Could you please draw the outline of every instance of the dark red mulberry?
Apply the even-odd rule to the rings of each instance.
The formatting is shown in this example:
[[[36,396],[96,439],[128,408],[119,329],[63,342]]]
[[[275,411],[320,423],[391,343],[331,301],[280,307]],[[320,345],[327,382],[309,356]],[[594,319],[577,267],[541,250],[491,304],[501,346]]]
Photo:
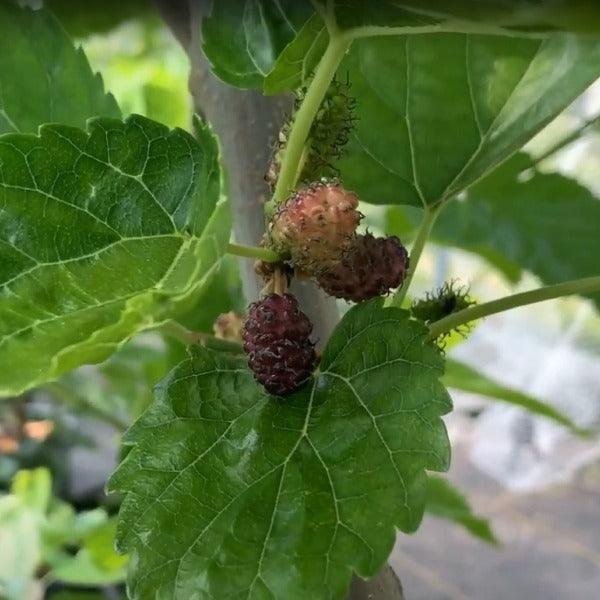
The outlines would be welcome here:
[[[273,216],[268,237],[270,246],[284,257],[289,257],[294,266],[309,274],[316,274],[339,261],[344,253],[352,244],[355,238],[355,231],[362,216],[357,210],[359,200],[355,194],[346,190],[336,182],[317,182],[298,190]]]
[[[357,236],[355,242],[351,248],[338,263],[318,275],[317,280],[325,292],[335,297],[358,302],[383,295],[402,284],[406,276],[409,264],[408,253],[397,237],[376,238],[369,234]]]
[[[311,375],[316,363],[316,354],[312,343],[309,338],[312,330],[312,324],[306,315],[300,310],[296,298],[289,294],[271,294],[251,305],[242,332],[244,349],[248,355],[249,365],[258,381],[272,394],[282,396],[291,393],[300,387]]]

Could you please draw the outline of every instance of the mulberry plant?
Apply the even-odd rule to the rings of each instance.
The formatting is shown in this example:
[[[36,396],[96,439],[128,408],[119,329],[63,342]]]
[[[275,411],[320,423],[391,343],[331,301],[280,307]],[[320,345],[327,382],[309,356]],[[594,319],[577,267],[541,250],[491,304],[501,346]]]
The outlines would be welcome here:
[[[467,0],[458,8],[437,1],[365,3],[333,0],[253,1],[198,3],[155,1],[190,58],[190,84],[199,116],[174,119],[175,100],[154,101],[155,81],[143,87],[148,115],[126,114],[47,6],[36,11],[0,0],[0,138],[0,394],[10,398],[39,393],[71,402],[99,380],[105,393],[82,398],[90,406],[100,395],[130,399],[120,463],[106,484],[120,515],[109,523],[121,558],[116,568],[93,581],[125,582],[129,599],[341,600],[362,590],[359,579],[375,582],[365,597],[390,584],[380,576],[398,535],[416,531],[427,512],[452,520],[489,542],[494,533],[440,473],[449,469],[450,444],[442,417],[453,408],[447,388],[486,390],[576,431],[572,421],[549,406],[502,386],[440,351],[445,336],[504,310],[574,294],[599,307],[598,236],[600,205],[590,190],[564,175],[543,169],[521,148],[600,76],[599,9],[581,13],[568,2],[555,9],[511,2],[492,8]],[[423,296],[418,289],[433,289],[429,241],[478,255],[488,271],[513,283],[524,270],[541,282],[525,291],[474,304],[466,290],[449,283]],[[38,552],[45,562],[27,574],[40,589],[49,582],[88,577],[88,569],[111,568],[96,559],[92,542],[75,555]],[[0,596],[14,594],[0,565]],[[81,37],[81,15],[64,23]],[[471,281],[474,275],[465,266],[460,280]],[[282,106],[291,110],[282,128]],[[396,584],[387,596],[401,597]],[[61,561],[78,560],[66,571]]]

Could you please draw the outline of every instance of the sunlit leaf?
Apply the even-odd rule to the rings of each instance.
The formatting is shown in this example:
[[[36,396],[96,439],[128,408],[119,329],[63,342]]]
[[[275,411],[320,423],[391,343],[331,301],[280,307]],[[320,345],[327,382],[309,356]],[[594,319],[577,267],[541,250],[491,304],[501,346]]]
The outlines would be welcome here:
[[[0,361],[11,366],[0,374],[0,395],[10,395],[52,379],[77,366],[104,360],[132,335],[175,315],[182,307],[188,305],[217,268],[229,238],[229,207],[220,198],[220,173],[216,141],[208,129],[200,126],[198,141],[180,129],[172,131],[150,120],[135,116],[124,122],[102,119],[91,122],[87,131],[52,124],[41,128],[39,136],[12,134],[0,138],[0,341]]]

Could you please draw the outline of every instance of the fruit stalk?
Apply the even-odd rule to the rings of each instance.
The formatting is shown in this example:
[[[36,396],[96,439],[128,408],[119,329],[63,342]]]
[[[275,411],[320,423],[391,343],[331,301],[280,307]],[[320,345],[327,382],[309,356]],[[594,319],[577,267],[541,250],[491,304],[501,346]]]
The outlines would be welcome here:
[[[268,216],[273,213],[277,205],[286,199],[294,188],[296,183],[296,178],[308,136],[314,120],[340,63],[351,44],[351,38],[343,35],[339,34],[330,38],[329,44],[316,70],[303,102],[296,115],[283,156],[280,172],[272,199],[265,207],[265,211]]]

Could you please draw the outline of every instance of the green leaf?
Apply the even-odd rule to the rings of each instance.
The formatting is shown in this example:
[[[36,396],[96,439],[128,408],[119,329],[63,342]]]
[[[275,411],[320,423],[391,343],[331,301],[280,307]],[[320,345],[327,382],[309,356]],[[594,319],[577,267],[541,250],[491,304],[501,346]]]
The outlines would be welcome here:
[[[42,557],[42,545],[41,532],[51,495],[51,480],[49,471],[45,467],[32,470],[22,470],[15,473],[9,495],[0,496],[0,546],[4,549],[0,563],[0,597],[9,600],[26,600],[39,595],[38,585],[35,580],[35,573]]]
[[[191,303],[216,268],[229,240],[229,216],[227,204],[220,197],[220,174],[217,143],[207,127],[199,127],[199,141],[181,130],[173,130],[135,115],[123,122],[101,118],[90,123],[87,132],[64,126],[42,126],[39,136],[11,134],[0,138],[0,338],[0,362],[12,365],[0,375],[0,395],[12,395],[56,377],[82,364],[102,361],[135,333],[163,322]]]
[[[38,590],[33,578],[41,556],[41,543],[39,530],[40,522],[40,516],[37,512],[26,506],[14,495],[0,496],[0,538],[3,549],[10,549],[4,552],[0,564],[0,597],[7,600],[26,600],[32,597],[38,597],[33,593]]]
[[[242,88],[262,88],[265,76],[271,71],[279,55],[295,37],[303,25],[313,15],[313,8],[309,0],[255,0],[251,1],[239,0],[220,0],[213,3],[212,14],[203,20],[203,49],[216,75],[227,83]]]
[[[590,432],[579,427],[568,417],[551,406],[528,395],[512,388],[500,384],[462,362],[452,359],[446,359],[446,370],[442,380],[446,386],[467,392],[478,394],[526,409],[530,412],[548,418],[580,435],[586,435]]]
[[[126,570],[125,566],[115,570],[104,569],[95,562],[87,549],[83,548],[73,557],[66,559],[55,566],[50,572],[50,577],[54,580],[73,585],[100,586],[122,583],[125,579],[126,575]]]
[[[433,236],[434,240],[488,256],[497,255],[535,274],[543,283],[549,284],[596,275],[600,272],[597,257],[600,250],[598,227],[600,220],[600,203],[589,190],[570,178],[555,173],[545,174],[532,170],[522,173],[531,163],[526,155],[518,154],[496,171],[469,190],[466,201],[452,203],[445,208],[436,223]],[[596,294],[590,297],[600,306],[600,296]]]
[[[79,0],[44,0],[44,5],[51,9],[71,35],[78,37],[85,36],[96,33],[103,33],[117,26],[124,21],[145,16],[151,14],[152,4],[150,0],[128,0],[124,2],[120,0],[86,0],[84,11]]]
[[[391,234],[396,235],[404,242],[409,241],[417,231],[423,217],[423,210],[414,206],[401,206],[397,204],[387,208],[385,212],[385,231]],[[512,283],[516,283],[521,279],[522,269],[518,264],[508,259],[503,253],[487,246],[484,240],[483,245],[479,244],[470,247],[462,246],[472,252],[478,254],[499,271]],[[439,229],[434,229],[429,238],[432,243],[443,244],[459,245],[463,240],[468,246],[469,234],[465,232],[464,238],[460,238],[451,231],[445,235],[449,238],[440,238]],[[445,222],[447,217],[456,210],[456,203],[448,206],[440,219]],[[462,225],[458,224],[456,226],[462,230]]]
[[[31,470],[22,470],[16,473],[11,484],[11,492],[24,506],[41,515],[46,513],[51,498],[52,490],[51,475],[47,468],[38,468]]]
[[[357,99],[357,123],[353,138],[339,166],[346,186],[357,191],[364,201],[380,204],[433,205],[462,191],[516,151],[594,81],[600,74],[600,42],[593,39],[557,34],[542,40],[459,34],[427,34],[376,38],[357,41],[341,70],[349,69],[353,93]]]
[[[221,261],[219,269],[209,284],[200,294],[196,305],[184,314],[180,315],[177,320],[190,330],[212,333],[214,323],[220,314],[232,311],[242,315],[245,311],[247,306],[244,296],[237,258],[226,254]]]
[[[232,597],[312,600],[344,598],[353,570],[364,578],[374,575],[381,567],[395,543],[396,529],[415,531],[422,517],[427,491],[426,469],[443,470],[449,466],[449,444],[441,416],[450,410],[450,398],[438,380],[444,365],[438,351],[424,340],[427,330],[398,308],[383,308],[379,299],[355,307],[348,312],[325,348],[319,371],[308,386],[285,399],[271,398],[255,383],[243,360],[194,347],[189,360],[180,364],[157,389],[156,401],[125,437],[130,451],[109,482],[109,490],[124,493],[118,532],[118,548],[131,554],[128,588],[132,598]]]
[[[403,0],[399,2],[392,0],[380,0],[375,3],[367,3],[362,0],[336,0],[336,14],[338,23],[342,28],[359,27],[367,25],[388,26],[418,26],[437,25],[443,28],[462,28],[473,31],[478,27],[490,26],[516,32],[534,31],[538,32],[569,31],[592,32],[597,33],[600,28],[600,7],[587,0],[553,0],[549,2],[534,0],[462,0]]]
[[[264,80],[264,93],[269,94],[276,94],[296,89],[305,83],[323,55],[329,40],[329,36],[322,18],[316,13],[304,24],[296,36],[281,53],[275,62],[273,67]]]
[[[5,1],[0,1],[0,134],[10,132],[35,133],[41,124],[55,122],[83,128],[88,118],[99,116],[120,117],[119,109],[113,97],[105,93],[100,76],[93,73],[83,51],[75,47],[54,16],[46,10],[21,9]]]
[[[117,554],[114,549],[114,542],[116,530],[116,519],[113,518],[96,527],[85,539],[82,547],[75,556],[66,559],[55,565],[50,574],[50,578],[67,583],[81,585],[105,585],[123,582],[125,578],[128,558]]]
[[[474,515],[471,508],[463,494],[449,483],[445,478],[438,476],[430,476],[428,482],[428,488],[426,512],[433,516],[445,519],[460,524],[475,537],[492,544],[499,544],[488,520]]]
[[[106,600],[106,596],[100,592],[86,592],[72,591],[66,590],[68,591],[61,591],[51,596],[51,600]],[[126,597],[122,597],[123,599]]]
[[[108,517],[104,509],[98,508],[87,511],[76,513],[71,505],[59,499],[54,498],[42,529],[42,534],[44,545],[44,555],[50,555],[63,546],[77,544],[89,535],[101,525],[107,521]]]
[[[137,336],[125,344],[106,361],[96,367],[91,374],[89,366],[67,373],[58,384],[52,385],[50,389],[57,399],[68,404],[76,410],[92,416],[101,417],[110,415],[112,422],[117,420],[123,423],[125,428],[139,416],[151,402],[153,386],[174,366],[180,362],[184,354],[183,346],[178,345],[182,350],[172,357],[171,346],[156,333],[150,333]],[[211,282],[206,288],[213,287]],[[202,311],[201,305],[197,310]]]
[[[409,28],[413,27],[434,26],[442,28],[448,20],[448,15],[442,12],[432,15],[418,9],[414,10],[395,0],[379,0],[375,2],[365,2],[361,0],[335,0],[334,4],[336,23],[341,30],[353,30],[357,32],[366,27],[375,26],[384,28],[399,27]],[[469,19],[464,20],[465,26]]]

